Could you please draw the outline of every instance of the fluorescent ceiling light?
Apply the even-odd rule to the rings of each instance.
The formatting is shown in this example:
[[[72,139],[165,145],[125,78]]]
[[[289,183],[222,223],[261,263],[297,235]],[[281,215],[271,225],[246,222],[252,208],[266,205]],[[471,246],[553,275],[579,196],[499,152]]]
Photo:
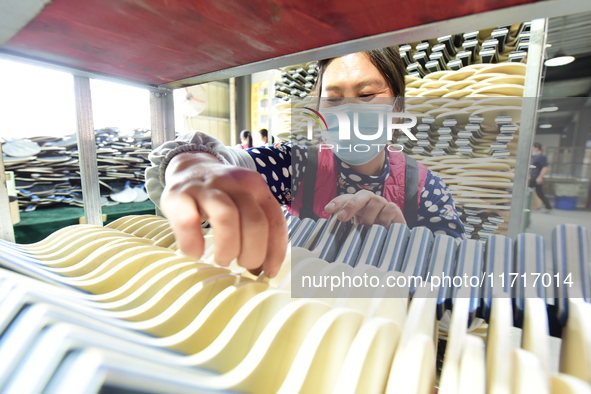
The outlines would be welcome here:
[[[547,129],[552,127],[552,125],[550,124],[541,124],[543,125],[539,125],[539,128]]]
[[[550,67],[562,66],[571,63],[575,60],[575,57],[571,56],[563,55],[561,55],[556,57],[549,59],[544,62],[545,66]]]
[[[559,108],[555,106],[551,106],[549,107],[545,107],[538,110],[538,112],[553,112],[558,110]]]

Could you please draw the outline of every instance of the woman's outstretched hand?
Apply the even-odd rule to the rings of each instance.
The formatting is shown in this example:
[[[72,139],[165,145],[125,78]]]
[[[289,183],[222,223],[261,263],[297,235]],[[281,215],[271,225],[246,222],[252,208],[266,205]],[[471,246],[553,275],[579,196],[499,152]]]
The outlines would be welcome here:
[[[366,225],[379,224],[388,227],[393,223],[399,223],[406,224],[404,216],[401,210],[395,203],[389,202],[384,198],[366,190],[361,190],[354,194],[347,194],[336,197],[325,206],[325,212],[332,214],[337,214],[338,219],[342,221],[347,221],[354,217],[356,223]]]
[[[282,210],[263,179],[258,172],[238,167],[222,164],[212,155],[202,152],[189,152],[176,155],[170,162],[166,170],[166,186],[161,198],[160,208],[170,222],[181,252],[199,260],[204,251],[204,241],[200,224],[207,219],[214,230],[215,262],[226,267],[235,257],[239,265],[256,274],[262,270],[271,278],[276,275],[285,256],[287,245],[287,226]]]

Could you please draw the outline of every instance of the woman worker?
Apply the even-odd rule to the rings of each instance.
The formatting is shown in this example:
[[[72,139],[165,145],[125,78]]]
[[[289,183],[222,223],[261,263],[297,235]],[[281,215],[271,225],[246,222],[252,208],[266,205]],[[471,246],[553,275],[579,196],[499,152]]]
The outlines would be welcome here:
[[[251,132],[247,130],[243,130],[240,134],[241,143],[236,145],[236,148],[241,149],[245,149],[252,148],[253,144]]]
[[[150,197],[161,209],[170,222],[180,248],[185,254],[198,258],[203,254],[204,242],[200,224],[207,219],[215,231],[215,259],[218,264],[227,265],[236,257],[238,264],[252,271],[263,269],[268,276],[276,275],[284,258],[287,245],[287,228],[280,204],[292,205],[291,194],[296,193],[295,205],[297,205],[297,187],[301,182],[305,194],[306,184],[313,184],[316,192],[321,191],[312,204],[294,206],[291,210],[307,210],[310,214],[325,217],[333,213],[344,222],[355,217],[357,222],[368,225],[375,224],[407,223],[405,211],[407,160],[404,154],[384,148],[356,155],[318,148],[318,158],[311,149],[308,164],[308,150],[303,146],[287,144],[239,150],[228,148],[212,137],[200,132],[192,132],[174,141],[167,142],[149,154],[152,166],[146,170],[146,183]],[[404,67],[395,46],[320,61],[316,90],[325,100],[338,104],[343,101],[371,104],[374,100],[382,103],[404,95]],[[426,226],[436,234],[445,234],[458,238],[463,237],[464,229],[447,186],[424,166],[419,163],[413,171],[417,203],[413,214],[406,213],[412,226]],[[306,181],[306,173],[315,175],[313,181]],[[292,158],[296,158],[301,165],[292,166]],[[317,170],[306,171],[306,166]]]
[[[272,146],[273,144],[273,137],[269,138],[268,132],[269,131],[265,128],[259,130],[261,145],[262,146]]]

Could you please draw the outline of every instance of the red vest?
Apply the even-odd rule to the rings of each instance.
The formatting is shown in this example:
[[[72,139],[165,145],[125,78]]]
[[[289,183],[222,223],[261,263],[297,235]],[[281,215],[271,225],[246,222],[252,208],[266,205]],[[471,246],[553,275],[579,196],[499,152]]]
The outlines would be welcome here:
[[[328,218],[331,216],[324,211],[324,207],[333,199],[337,196],[337,189],[338,169],[336,165],[333,152],[327,146],[323,146],[323,148],[318,150],[318,165],[314,195],[314,201],[313,210],[316,215],[321,218]],[[406,165],[406,157],[403,153],[387,151],[390,165],[390,176],[386,179],[382,195],[387,201],[395,203],[404,213]],[[297,195],[288,208],[291,214],[298,216],[302,205],[303,187],[303,182],[301,182]],[[420,203],[421,195],[429,168],[417,162],[419,172],[418,199],[418,203]]]

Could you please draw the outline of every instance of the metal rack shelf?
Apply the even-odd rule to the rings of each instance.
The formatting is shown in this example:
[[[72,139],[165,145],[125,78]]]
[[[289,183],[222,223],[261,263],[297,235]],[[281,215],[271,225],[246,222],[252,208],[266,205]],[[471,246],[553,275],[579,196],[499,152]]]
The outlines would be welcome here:
[[[274,2],[214,0],[204,2],[147,0],[134,2],[123,2],[116,0],[59,0],[25,1],[11,0],[0,6],[0,57],[37,64],[70,72],[74,75],[79,129],[78,134],[86,217],[89,223],[101,225],[98,181],[93,138],[89,138],[93,128],[88,78],[97,78],[126,83],[150,89],[153,148],[174,137],[172,89],[344,54],[482,28],[483,19],[491,26],[591,11],[591,3],[574,0],[501,0],[494,2],[479,0],[449,6],[437,0],[404,1],[394,4],[387,0],[378,0],[373,2],[341,1],[335,8],[308,1],[291,2],[280,0]],[[4,183],[0,182],[0,237],[13,241],[11,220],[2,208],[8,207],[8,195]],[[518,151],[520,156],[529,153],[534,124],[522,125]],[[527,71],[541,67],[545,24],[542,20],[537,49],[529,46],[535,58]],[[539,72],[526,84],[526,92],[537,93],[539,86]],[[525,176],[518,171],[515,184],[516,190],[525,192]],[[512,210],[512,214],[523,211],[522,200]],[[514,229],[522,228],[521,220],[516,220]],[[0,156],[0,181],[4,174]]]

